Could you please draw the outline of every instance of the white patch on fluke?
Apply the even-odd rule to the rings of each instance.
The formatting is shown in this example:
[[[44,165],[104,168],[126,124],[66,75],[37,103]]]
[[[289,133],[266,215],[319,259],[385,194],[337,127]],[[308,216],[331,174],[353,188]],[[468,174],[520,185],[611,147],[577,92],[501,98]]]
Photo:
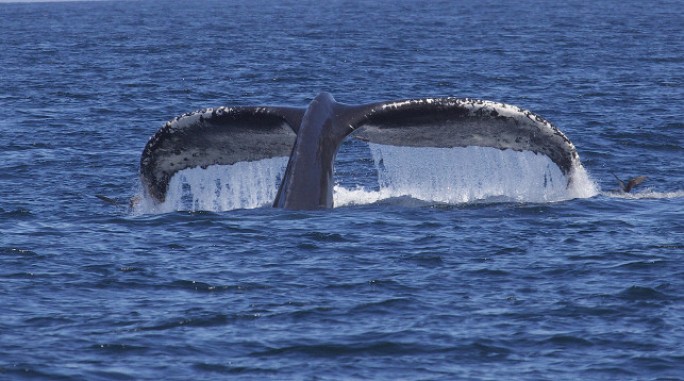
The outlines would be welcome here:
[[[188,127],[196,124],[202,118],[206,119],[211,118],[214,108],[207,108],[193,112],[184,114],[175,118],[167,123],[167,126],[173,130],[178,131],[182,130]]]

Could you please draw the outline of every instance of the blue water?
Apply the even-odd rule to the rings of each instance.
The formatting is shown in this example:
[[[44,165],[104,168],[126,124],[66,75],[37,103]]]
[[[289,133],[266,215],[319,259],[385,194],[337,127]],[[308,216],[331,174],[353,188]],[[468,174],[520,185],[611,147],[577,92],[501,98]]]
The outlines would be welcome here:
[[[675,0],[646,2],[627,0],[542,2],[534,1],[362,1],[258,0],[248,2],[138,1],[0,4],[0,380],[223,380],[227,379],[358,380],[684,380],[684,3]],[[367,192],[350,193],[357,200],[329,211],[293,212],[264,208],[217,211],[130,212],[125,203],[140,190],[137,172],[140,154],[148,138],[168,119],[188,111],[223,105],[276,104],[304,106],[320,91],[331,91],[339,101],[353,103],[426,96],[475,97],[518,105],[548,118],[570,137],[598,191],[594,196],[553,202],[483,200],[439,204],[403,197],[369,201]],[[366,145],[350,141],[339,154],[337,178],[340,186],[373,188],[377,175]],[[650,178],[630,195],[619,195],[612,172],[623,178],[644,174]],[[114,206],[101,202],[95,194],[118,198],[123,204]]]

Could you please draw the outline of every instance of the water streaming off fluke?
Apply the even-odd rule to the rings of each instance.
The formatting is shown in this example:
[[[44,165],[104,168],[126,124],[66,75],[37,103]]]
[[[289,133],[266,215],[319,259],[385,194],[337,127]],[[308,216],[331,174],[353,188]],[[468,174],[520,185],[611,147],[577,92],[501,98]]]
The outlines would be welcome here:
[[[546,156],[527,151],[523,152],[476,147],[456,148],[426,148],[404,147],[369,144],[370,150],[377,171],[376,178],[358,179],[358,186],[344,178],[345,186],[336,186],[334,190],[335,206],[362,205],[399,197],[407,197],[431,203],[458,204],[480,201],[507,202],[551,202],[577,198],[592,197],[598,193],[597,187],[582,167],[574,168],[569,180],[552,161]],[[146,198],[135,208],[138,213],[163,213],[180,210],[219,212],[238,209],[248,209],[269,206],[275,198],[288,158],[281,157],[251,162],[241,162],[233,165],[186,169],[176,174],[171,180],[166,200],[159,205]],[[377,183],[376,187],[369,188],[366,184]]]
[[[223,211],[239,209],[251,209],[270,205],[275,198],[287,161],[285,156],[251,162],[239,162],[232,165],[212,165],[204,169],[197,167],[181,171],[172,177],[164,203],[157,203],[148,197],[142,197],[142,201],[135,211],[141,213],[164,213],[181,210],[200,211]]]

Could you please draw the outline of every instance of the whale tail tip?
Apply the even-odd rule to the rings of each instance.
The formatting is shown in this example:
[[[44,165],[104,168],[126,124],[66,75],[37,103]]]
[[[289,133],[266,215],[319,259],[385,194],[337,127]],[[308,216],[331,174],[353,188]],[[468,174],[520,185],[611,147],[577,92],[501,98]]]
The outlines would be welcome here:
[[[646,181],[649,177],[643,175],[631,178],[627,180],[627,182],[622,181],[616,174],[612,173],[618,182],[619,186],[619,190],[622,192],[627,193],[631,192],[635,187],[641,184]]]

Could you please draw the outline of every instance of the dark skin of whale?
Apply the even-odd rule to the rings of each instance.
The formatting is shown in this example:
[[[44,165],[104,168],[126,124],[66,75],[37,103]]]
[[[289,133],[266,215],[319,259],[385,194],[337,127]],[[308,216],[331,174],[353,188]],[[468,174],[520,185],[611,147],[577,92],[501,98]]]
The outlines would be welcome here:
[[[619,189],[620,192],[629,193],[634,188],[648,179],[646,176],[639,176],[632,178],[628,179],[626,183],[624,182],[614,174],[613,175],[617,180],[620,188]]]
[[[290,157],[273,206],[293,210],[313,210],[333,207],[334,166],[335,157],[342,142],[350,135],[365,141],[378,144],[413,147],[435,147],[440,148],[476,146],[518,151],[529,151],[549,157],[569,179],[572,167],[579,164],[579,158],[574,146],[562,132],[542,117],[514,106],[482,100],[450,98],[422,98],[353,105],[339,103],[328,93],[321,93],[305,108],[264,106],[250,107],[224,107],[209,109],[183,115],[169,122],[150,139],[141,155],[140,174],[145,193],[157,202],[164,202],[170,179],[178,172],[184,169],[197,167],[205,168],[211,165],[229,165],[242,161],[253,161],[277,157]]]

